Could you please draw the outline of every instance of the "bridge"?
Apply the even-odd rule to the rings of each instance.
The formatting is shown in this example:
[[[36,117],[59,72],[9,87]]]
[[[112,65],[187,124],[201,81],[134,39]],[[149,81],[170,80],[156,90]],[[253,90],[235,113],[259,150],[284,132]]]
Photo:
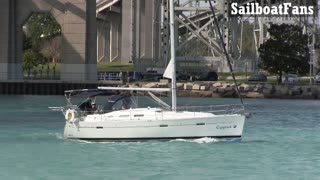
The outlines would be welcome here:
[[[96,5],[96,1],[86,0],[0,0],[0,18],[2,25],[0,32],[0,81],[23,79],[22,63],[23,47],[23,33],[22,26],[32,12],[49,12],[61,26],[62,40],[62,57],[60,77],[61,81],[97,81],[97,62],[104,62],[133,63],[136,71],[143,71],[148,67],[165,67],[170,58],[169,42],[169,30],[168,25],[169,21],[168,0],[102,0]],[[205,0],[176,0],[175,18],[178,23],[176,31],[178,36],[177,51],[179,62],[187,63],[203,62],[214,65],[220,71],[226,71],[226,64],[222,55],[221,45],[214,30],[212,15]],[[234,63],[241,62],[242,47],[242,25],[246,18],[251,20],[254,26],[252,34],[257,50],[261,43],[268,38],[265,28],[271,23],[292,23],[307,27],[311,25],[317,15],[313,17],[300,16],[290,17],[281,16],[263,17],[232,17],[228,15],[231,0],[217,1],[214,6],[224,38],[224,42],[229,54],[233,57]],[[310,4],[309,0],[284,0],[301,5]],[[203,46],[207,51],[205,55],[193,54],[189,52],[202,50]],[[245,4],[254,0],[237,0],[241,4]],[[313,33],[313,28],[306,28],[309,34]],[[263,1],[270,5],[272,0]]]
[[[169,21],[168,0],[128,0],[124,1],[118,0],[101,0],[97,7],[98,31],[98,61],[129,63],[133,63],[137,69],[142,71],[149,66],[160,66],[164,67],[170,59],[169,44],[170,46],[168,25]],[[221,45],[214,30],[213,17],[206,0],[177,0],[175,10],[176,15],[175,18],[178,25],[176,32],[178,36],[177,51],[180,61],[187,62],[203,62],[214,65],[220,71],[227,71],[227,66],[223,56]],[[257,17],[251,16],[245,17],[229,16],[230,2],[236,2],[240,5],[257,1],[251,0],[239,0],[235,1],[227,0],[219,0],[214,5],[215,11],[221,28],[227,50],[233,59],[234,65],[241,64],[245,64],[242,58],[243,24],[244,21],[250,21],[253,26],[252,32],[252,40],[254,41],[257,58],[253,60],[258,62],[258,47],[269,37],[265,29],[272,23],[284,23],[297,24],[303,26],[310,26],[313,17],[299,16],[263,16]],[[297,5],[312,5],[312,1],[286,0],[280,3],[290,2]],[[191,54],[190,51],[200,51],[199,47],[207,47],[208,51],[206,55]],[[275,5],[279,2],[268,0],[259,2],[262,6],[267,5]],[[308,28],[311,34],[312,29]],[[201,44],[206,46],[199,46]]]
[[[137,71],[142,70],[139,61],[145,61],[149,63],[148,65],[153,66],[155,62],[160,61],[160,51],[161,47],[160,34],[160,0],[150,1],[152,0],[102,0],[97,5],[97,13],[98,53],[98,61],[108,62],[129,63],[134,63]]]

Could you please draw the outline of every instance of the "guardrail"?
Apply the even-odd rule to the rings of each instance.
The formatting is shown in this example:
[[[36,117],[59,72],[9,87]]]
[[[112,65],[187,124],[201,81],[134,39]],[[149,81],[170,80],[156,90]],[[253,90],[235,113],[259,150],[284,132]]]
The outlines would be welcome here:
[[[177,110],[181,112],[184,111],[194,112],[194,116],[192,117],[197,117],[198,113],[201,112],[205,112],[212,113],[216,115],[222,115],[229,114],[227,115],[238,114],[245,114],[245,110],[243,105],[239,104],[233,104],[231,105],[221,105],[201,106],[190,106],[178,107]],[[93,111],[83,111],[78,108],[75,106],[67,106],[62,109],[63,112],[70,108],[75,110],[78,117],[79,117],[80,121],[82,121],[85,119],[82,119],[88,115],[100,114],[108,113],[103,111],[101,106],[98,106],[97,110]],[[149,121],[150,120],[152,119],[157,120],[163,120],[164,112],[165,111],[155,111],[155,112],[154,116],[148,116]],[[129,120],[134,120],[133,115],[130,110],[127,115],[127,116],[124,117],[131,119]],[[105,116],[99,116],[101,117],[95,117],[102,121],[104,117]],[[122,113],[119,117],[115,117],[113,118],[118,118],[122,116],[124,115]]]
[[[121,73],[112,73],[102,72],[98,72],[97,75],[97,80],[108,81],[120,81],[122,80]]]
[[[183,111],[200,112],[208,112],[219,115],[220,114],[241,114],[245,112],[244,106],[240,104],[232,104],[230,105],[219,105],[201,106],[187,106],[177,107],[177,111]]]

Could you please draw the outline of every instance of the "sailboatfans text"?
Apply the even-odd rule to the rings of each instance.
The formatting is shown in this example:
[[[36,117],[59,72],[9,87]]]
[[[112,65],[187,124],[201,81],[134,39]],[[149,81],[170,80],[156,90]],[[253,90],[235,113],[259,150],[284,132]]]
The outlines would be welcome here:
[[[258,3],[248,3],[244,6],[237,5],[239,4],[237,3],[232,3],[231,6],[231,15],[310,15],[314,14],[314,7],[312,6],[295,6],[291,4],[293,3],[285,3],[275,6],[262,6]]]

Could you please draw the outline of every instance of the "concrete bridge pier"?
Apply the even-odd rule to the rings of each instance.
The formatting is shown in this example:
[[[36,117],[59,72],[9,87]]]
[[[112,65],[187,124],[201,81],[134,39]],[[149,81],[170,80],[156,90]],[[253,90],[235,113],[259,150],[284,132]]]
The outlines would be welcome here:
[[[15,29],[15,19],[12,12],[14,11],[15,5],[14,1],[6,0],[2,0],[4,1],[0,1],[0,19],[2,26],[0,29],[0,80],[6,80],[16,78],[21,78],[22,76],[22,68],[21,63],[16,61],[16,57],[15,50],[16,46]]]

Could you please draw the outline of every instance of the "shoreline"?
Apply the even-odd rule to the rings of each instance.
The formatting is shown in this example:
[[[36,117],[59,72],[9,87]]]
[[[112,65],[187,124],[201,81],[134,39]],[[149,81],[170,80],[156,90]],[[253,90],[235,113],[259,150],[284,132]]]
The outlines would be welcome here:
[[[99,82],[78,83],[58,82],[0,82],[0,94],[3,95],[64,95],[64,90],[81,89],[95,89],[99,86],[115,86],[159,88],[168,88],[172,85],[166,80],[160,80],[160,82],[137,82],[127,83],[126,85],[114,84],[107,84]],[[243,83],[238,85],[242,98],[249,98],[272,99],[320,99],[320,85],[299,85],[289,84],[275,85],[262,83],[250,84]],[[217,82],[205,82],[193,82],[177,83],[177,97],[210,97],[233,98],[237,98],[238,96],[235,89],[235,85],[233,83]],[[163,96],[170,96],[170,92],[160,94]]]
[[[249,98],[272,99],[320,99],[320,86],[316,85],[298,85],[288,84],[276,85],[261,83],[253,84],[249,84],[243,83],[238,85],[239,90],[240,94],[243,98]],[[188,82],[184,83],[177,83],[177,97],[210,97],[233,98],[237,98],[238,96],[235,89],[235,84],[231,83],[215,82]],[[140,83],[129,83],[128,86],[133,87],[138,87],[161,88],[168,88],[172,85],[170,83],[163,81],[158,82]],[[165,93],[161,95],[171,95]]]

